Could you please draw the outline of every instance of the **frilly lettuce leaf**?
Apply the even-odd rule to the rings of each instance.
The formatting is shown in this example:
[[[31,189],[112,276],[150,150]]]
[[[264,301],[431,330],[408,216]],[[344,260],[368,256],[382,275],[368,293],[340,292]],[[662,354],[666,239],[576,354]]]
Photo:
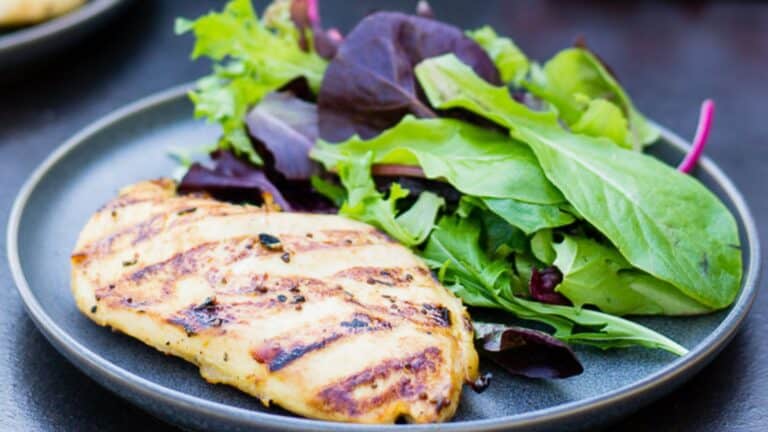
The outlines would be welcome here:
[[[265,23],[259,20],[249,0],[231,0],[221,12],[211,12],[194,20],[178,19],[176,23],[176,32],[180,34],[191,32],[195,35],[195,43],[191,58],[207,57],[214,61],[214,70],[212,74],[199,80],[190,97],[195,105],[195,116],[222,125],[222,136],[217,146],[223,150],[231,150],[240,156],[246,156],[253,164],[262,164],[261,159],[250,143],[244,125],[244,119],[248,109],[265,95],[300,77],[306,78],[311,89],[316,92],[319,88],[327,62],[312,51],[304,52],[298,44],[299,33],[284,14],[270,14],[271,20]]]
[[[398,215],[398,201],[408,196],[410,192],[403,188],[397,183],[392,184],[386,197],[376,189],[370,171],[372,155],[368,153],[361,157],[352,159],[338,165],[338,172],[342,183],[346,190],[347,198],[341,207],[339,213],[348,217],[368,223],[382,230],[403,244],[410,246],[421,244],[427,237],[432,230],[437,213],[444,204],[444,200],[431,192],[422,192],[414,204],[406,211]]]

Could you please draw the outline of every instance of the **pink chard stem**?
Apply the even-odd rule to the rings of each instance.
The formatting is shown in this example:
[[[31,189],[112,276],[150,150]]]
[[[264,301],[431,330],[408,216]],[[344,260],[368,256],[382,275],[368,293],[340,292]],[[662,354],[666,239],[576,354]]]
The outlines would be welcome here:
[[[318,4],[318,0],[308,0],[307,5],[307,15],[312,26],[319,25],[320,23],[319,9]]]
[[[713,120],[715,105],[711,99],[707,99],[702,104],[697,130],[694,138],[692,146],[679,166],[678,170],[684,173],[690,173],[696,165],[702,154],[708,140]]]

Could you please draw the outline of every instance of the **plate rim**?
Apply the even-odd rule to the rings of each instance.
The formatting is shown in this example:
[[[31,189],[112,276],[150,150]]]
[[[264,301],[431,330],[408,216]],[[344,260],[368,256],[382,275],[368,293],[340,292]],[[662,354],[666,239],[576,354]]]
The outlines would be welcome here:
[[[133,393],[169,405],[180,411],[192,410],[209,418],[221,417],[229,421],[235,420],[243,425],[289,430],[323,430],[346,431],[365,429],[370,430],[386,430],[393,425],[362,425],[309,419],[255,411],[205,399],[163,386],[122,368],[83,346],[72,336],[56,324],[37,300],[23,273],[18,252],[18,230],[25,207],[36,187],[54,165],[96,133],[130,116],[184,97],[192,87],[192,83],[185,83],[140,99],[114,111],[92,123],[70,138],[52,152],[31,174],[19,191],[14,201],[6,232],[8,262],[14,282],[27,312],[43,335],[75,366],[113,392],[121,393],[111,386],[129,389]],[[404,431],[435,430],[457,431],[462,430],[493,431],[511,428],[527,428],[544,426],[579,418],[595,410],[606,410],[643,397],[648,392],[665,389],[678,383],[713,358],[732,338],[741,326],[751,307],[758,291],[761,266],[759,239],[754,219],[742,195],[727,175],[706,155],[699,162],[699,167],[712,175],[733,205],[735,212],[743,224],[750,261],[743,279],[742,290],[732,308],[716,328],[684,356],[677,358],[657,371],[633,383],[623,386],[601,395],[513,415],[487,419],[420,425],[398,425],[395,429]],[[659,125],[654,123],[660,129],[662,138],[680,150],[686,150],[691,145],[678,135]]]
[[[17,30],[9,34],[0,37],[0,55],[17,50],[36,43],[76,27],[111,10],[126,0],[96,0],[85,4],[78,8],[62,15],[41,23],[33,24],[28,27]]]

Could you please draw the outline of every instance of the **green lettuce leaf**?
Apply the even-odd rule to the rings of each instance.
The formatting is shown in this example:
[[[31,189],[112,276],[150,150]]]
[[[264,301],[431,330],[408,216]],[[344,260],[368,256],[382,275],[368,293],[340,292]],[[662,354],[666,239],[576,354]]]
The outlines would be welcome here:
[[[630,98],[611,74],[595,56],[586,49],[578,48],[571,48],[562,51],[544,65],[543,69],[536,67],[532,68],[531,79],[524,83],[525,87],[535,95],[556,107],[564,121],[576,131],[595,136],[605,136],[622,146],[639,149],[656,141],[659,135],[658,131],[634,106]],[[589,113],[598,109],[603,126],[595,127],[595,113]],[[598,100],[603,102],[597,107],[593,106],[592,102]],[[585,129],[584,123],[588,123],[593,126]],[[595,135],[602,129],[603,135]],[[623,133],[617,130],[623,128]]]
[[[405,116],[396,126],[369,140],[363,140],[356,136],[338,145],[320,141],[311,152],[311,156],[325,165],[326,169],[333,169],[340,161],[354,160],[370,152],[374,163],[384,164],[419,165],[427,177],[433,179],[443,179],[460,191],[469,195],[512,199],[530,203],[554,204],[563,202],[563,197],[546,178],[534,156],[528,147],[502,134],[453,119],[418,119],[412,116]]]
[[[492,259],[480,247],[481,225],[476,219],[457,216],[444,216],[429,237],[422,255],[430,267],[438,271],[440,279],[467,304],[475,306],[501,309],[509,312],[522,319],[540,322],[550,326],[555,330],[554,336],[566,342],[596,346],[604,349],[626,347],[637,345],[663,349],[679,355],[685,354],[688,350],[668,338],[650,329],[622,318],[599,312],[571,307],[550,305],[522,299],[514,296],[515,286],[524,282],[512,274],[509,263],[502,259]]]
[[[397,202],[408,196],[410,192],[403,188],[397,183],[392,183],[387,198],[377,191],[370,172],[372,155],[369,153],[339,165],[339,174],[341,181],[347,192],[347,199],[340,209],[339,213],[354,219],[368,223],[382,230],[404,245],[413,246],[420,244],[426,239],[433,227],[438,212],[444,205],[444,199],[430,192],[422,192],[414,204],[406,211],[398,216]]]
[[[573,216],[563,211],[557,205],[540,205],[527,203],[511,199],[483,198],[484,203],[488,209],[502,218],[509,224],[519,228],[527,234],[532,234],[543,229],[565,226],[575,221]]]
[[[268,93],[299,77],[305,77],[314,92],[319,88],[327,63],[313,51],[307,52],[301,50],[298,43],[299,33],[283,14],[271,14],[272,19],[266,23],[259,20],[249,0],[231,0],[221,12],[211,12],[195,20],[177,19],[175,31],[179,34],[193,32],[196,40],[192,54],[193,59],[205,56],[214,61],[214,70],[212,74],[199,80],[190,97],[195,105],[195,116],[222,125],[222,136],[218,144],[220,148],[233,150],[236,154],[248,157],[254,164],[262,164],[261,159],[252,147],[244,125],[246,111]]]
[[[709,309],[683,294],[673,286],[634,269],[614,247],[603,245],[592,239],[565,235],[563,241],[552,245],[557,255],[554,264],[563,274],[563,281],[555,288],[577,306],[594,305],[604,312],[616,315],[688,315],[706,313]]]
[[[632,149],[633,145],[629,131],[627,121],[619,108],[612,103],[602,99],[593,99],[589,104],[586,110],[576,122],[571,125],[571,130],[578,133],[596,137],[606,137],[618,145],[625,148]]]
[[[712,309],[720,309],[732,303],[739,291],[742,267],[738,231],[735,219],[719,199],[694,178],[680,173],[650,156],[606,144],[605,140],[571,133],[551,123],[532,120],[529,109],[478,77],[454,56],[447,55],[428,60],[417,66],[416,73],[431,103],[438,108],[464,108],[509,128],[511,136],[531,146],[548,178],[553,182],[582,217],[606,236],[632,265],[674,286],[687,296]]]
[[[330,182],[318,176],[310,176],[310,183],[313,189],[330,200],[337,207],[341,207],[346,199],[347,196],[346,191],[343,187]]]
[[[529,63],[528,59],[525,55],[514,43],[511,39],[504,37],[498,36],[492,27],[487,26],[471,31],[467,31],[467,35],[480,45],[486,52],[493,61],[499,71],[502,81],[509,84],[520,84],[527,74],[529,67]]]

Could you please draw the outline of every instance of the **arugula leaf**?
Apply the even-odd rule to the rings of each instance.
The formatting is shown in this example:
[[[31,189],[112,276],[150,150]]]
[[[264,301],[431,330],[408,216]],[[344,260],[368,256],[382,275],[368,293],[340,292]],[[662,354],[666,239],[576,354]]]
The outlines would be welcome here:
[[[566,342],[590,345],[606,349],[638,345],[647,347],[664,349],[679,355],[685,354],[688,350],[668,338],[652,330],[622,318],[586,309],[546,304],[522,299],[513,295],[513,284],[521,283],[511,272],[508,263],[502,259],[492,259],[481,250],[480,243],[480,225],[475,219],[456,216],[444,216],[430,235],[422,255],[430,267],[439,271],[441,282],[445,282],[449,288],[468,305],[501,309],[509,312],[522,319],[540,322],[551,326],[555,331],[554,337]]]
[[[221,125],[223,134],[217,146],[223,150],[233,150],[238,156],[247,156],[252,163],[261,165],[262,161],[252,146],[244,127],[244,118],[249,108],[270,92],[299,77],[305,77],[315,93],[319,88],[327,63],[315,53],[302,51],[298,43],[299,33],[291,23],[273,20],[267,25],[259,20],[249,0],[231,0],[221,12],[211,12],[193,21],[179,18],[176,22],[176,34],[193,32],[196,39],[192,55],[193,60],[205,55],[214,61],[214,72],[198,81],[196,89],[189,93],[195,107],[195,116]]]
[[[652,275],[673,285],[686,295],[712,309],[724,308],[732,303],[739,291],[742,267],[738,231],[735,220],[723,203],[710,191],[695,179],[680,173],[650,156],[609,145],[602,139],[572,134],[555,125],[531,119],[531,115],[519,115],[529,109],[500,93],[501,88],[487,84],[453,56],[448,55],[425,61],[417,67],[416,73],[431,103],[438,108],[464,108],[508,127],[513,137],[527,144],[532,148],[548,178],[556,185],[579,214],[608,238],[631,264]]]
[[[339,213],[357,220],[368,223],[381,229],[404,245],[414,246],[423,242],[432,230],[437,213],[444,205],[444,200],[431,192],[422,192],[416,202],[405,212],[397,216],[397,201],[408,196],[409,191],[403,188],[397,183],[393,183],[386,198],[381,193],[377,191],[370,173],[372,155],[368,153],[362,157],[339,165],[339,175],[342,182],[347,191],[347,200],[340,209]]]
[[[556,291],[564,295],[576,306],[594,305],[604,312],[616,315],[686,315],[706,313],[709,309],[684,295],[672,285],[635,270],[614,247],[602,245],[593,239],[565,235],[562,242],[552,244],[557,255],[554,264],[562,273],[564,277],[561,283],[556,287]]]
[[[528,147],[502,134],[453,119],[419,119],[408,115],[394,127],[369,140],[363,140],[356,136],[340,144],[333,144],[320,141],[312,151],[311,156],[325,165],[326,169],[333,169],[340,161],[357,159],[371,151],[374,163],[386,164],[419,165],[427,177],[444,179],[460,191],[468,195],[513,199],[530,203],[554,204],[563,202],[563,197],[546,178],[534,156]]]
[[[491,26],[485,26],[478,29],[466,32],[469,37],[482,46],[494,63],[499,71],[501,78],[504,83],[520,84],[527,74],[530,65],[528,59],[525,55],[514,43],[511,39],[498,36]]]
[[[606,136],[620,145],[625,145],[638,150],[658,139],[659,132],[644,116],[637,111],[629,97],[611,74],[593,54],[582,48],[571,48],[562,51],[544,65],[543,69],[533,67],[530,80],[524,83],[525,87],[535,95],[555,105],[566,123],[572,126],[593,121],[595,117],[589,111],[597,109],[591,105],[594,100],[602,100],[600,110],[605,111],[609,105],[620,110],[623,122],[612,112],[609,117],[604,117],[602,121],[610,125],[605,127]],[[615,130],[624,125],[624,135]],[[596,129],[589,129],[589,135],[594,135]],[[582,121],[583,116],[589,117]]]

